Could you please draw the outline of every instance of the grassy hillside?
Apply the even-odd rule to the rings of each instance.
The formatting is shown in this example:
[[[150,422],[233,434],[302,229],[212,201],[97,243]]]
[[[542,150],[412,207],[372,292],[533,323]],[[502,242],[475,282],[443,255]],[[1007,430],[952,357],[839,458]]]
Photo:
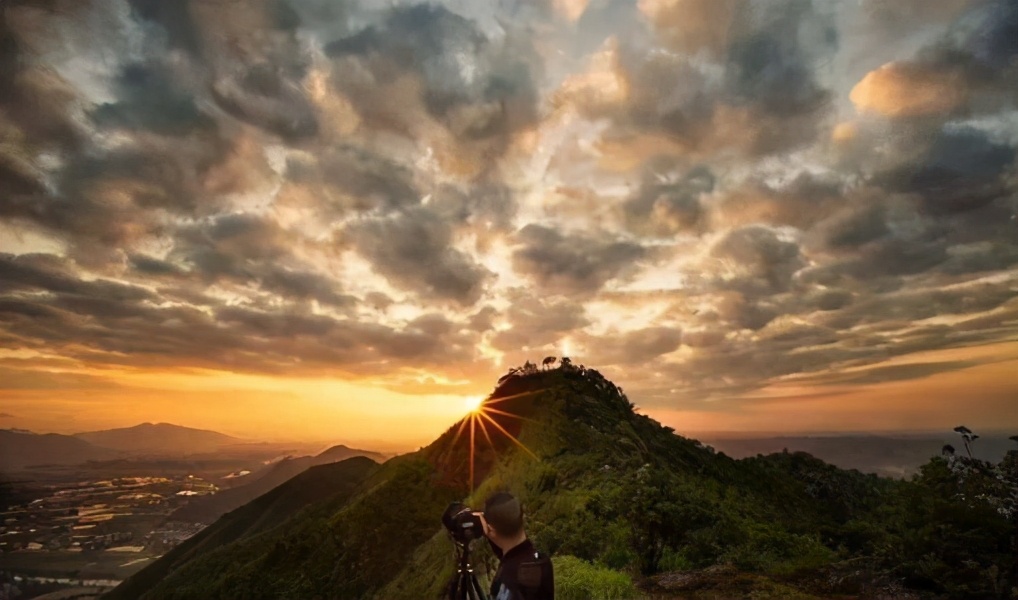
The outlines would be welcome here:
[[[508,488],[522,498],[528,513],[528,530],[538,547],[556,556],[560,597],[632,597],[637,584],[661,594],[724,593],[732,597],[827,597],[837,594],[873,595],[874,590],[898,585],[948,597],[1005,598],[1015,584],[1009,565],[1014,554],[1014,495],[1018,485],[1014,454],[997,467],[977,461],[935,459],[911,482],[896,481],[839,469],[800,452],[736,461],[635,413],[621,391],[594,371],[572,367],[511,378],[496,389],[486,404],[490,417],[526,447],[526,451],[492,426],[475,431],[475,490],[469,495],[469,427],[456,424],[430,446],[382,465],[350,497],[315,503],[277,529],[179,561],[158,583],[115,598],[341,598],[416,599],[440,597],[453,569],[453,547],[438,521],[448,501],[465,497],[475,507],[492,491]],[[485,548],[474,552],[481,573],[495,564]]]

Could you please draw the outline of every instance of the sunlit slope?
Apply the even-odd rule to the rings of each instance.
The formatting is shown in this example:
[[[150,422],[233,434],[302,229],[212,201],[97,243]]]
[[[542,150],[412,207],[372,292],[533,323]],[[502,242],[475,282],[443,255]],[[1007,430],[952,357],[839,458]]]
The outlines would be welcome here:
[[[789,597],[788,577],[813,574],[846,560],[864,560],[866,565],[902,564],[919,539],[904,542],[913,521],[929,520],[936,506],[915,501],[927,493],[921,486],[838,469],[804,454],[785,454],[735,461],[636,413],[621,391],[594,371],[569,367],[510,378],[493,392],[482,411],[456,424],[426,448],[383,464],[349,497],[313,504],[277,529],[207,552],[197,552],[140,595],[114,597],[171,598],[332,598],[422,599],[439,597],[453,570],[453,548],[438,520],[448,501],[466,498],[475,507],[493,490],[507,488],[522,498],[528,513],[528,530],[538,547],[559,557],[574,556],[633,582],[661,572],[726,565],[764,581],[772,597]],[[971,527],[963,531],[989,549],[981,559],[988,564],[1005,556],[1009,523],[985,514],[986,526],[973,535]],[[491,564],[480,547],[477,562]],[[471,470],[476,491],[469,494]],[[917,554],[915,570],[925,564]]]

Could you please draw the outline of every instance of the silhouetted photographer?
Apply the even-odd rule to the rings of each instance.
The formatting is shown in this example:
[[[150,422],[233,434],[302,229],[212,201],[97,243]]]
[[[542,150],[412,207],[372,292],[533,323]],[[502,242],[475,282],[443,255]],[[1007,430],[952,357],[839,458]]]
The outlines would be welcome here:
[[[484,598],[469,561],[470,543],[484,535],[501,563],[491,582],[491,600],[554,600],[553,568],[549,557],[537,551],[527,537],[524,528],[523,510],[519,501],[509,493],[501,492],[493,495],[488,499],[482,512],[476,512],[460,503],[450,504],[442,518],[442,522],[450,532],[457,546],[458,564],[457,577],[451,582],[449,596],[451,600],[471,600]]]
[[[493,551],[500,560],[500,564],[492,581],[490,593],[493,600],[554,600],[553,566],[549,557],[537,551],[527,536],[524,527],[523,509],[519,501],[509,493],[501,492],[493,495],[486,501],[484,510],[480,515],[484,533],[488,539]]]

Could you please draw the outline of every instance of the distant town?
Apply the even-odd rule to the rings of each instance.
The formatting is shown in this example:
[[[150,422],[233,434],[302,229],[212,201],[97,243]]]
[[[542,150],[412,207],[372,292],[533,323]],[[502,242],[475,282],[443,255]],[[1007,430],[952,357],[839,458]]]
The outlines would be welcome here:
[[[218,487],[196,475],[168,477],[139,476],[49,485],[45,495],[24,504],[11,506],[0,515],[0,599],[27,597],[30,590],[58,589],[70,585],[90,585],[100,589],[111,587],[124,577],[200,531],[205,525],[167,520],[172,512],[195,497],[217,493]],[[64,566],[65,573],[78,573],[78,578],[51,576],[54,566]]]

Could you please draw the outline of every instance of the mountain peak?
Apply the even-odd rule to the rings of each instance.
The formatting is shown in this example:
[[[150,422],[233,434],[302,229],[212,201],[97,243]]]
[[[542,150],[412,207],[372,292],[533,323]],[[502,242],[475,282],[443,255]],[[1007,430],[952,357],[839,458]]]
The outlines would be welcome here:
[[[97,446],[135,452],[145,452],[163,454],[191,454],[217,451],[222,446],[237,443],[239,439],[215,431],[191,428],[174,424],[145,422],[130,427],[78,433],[75,437],[85,440]]]

